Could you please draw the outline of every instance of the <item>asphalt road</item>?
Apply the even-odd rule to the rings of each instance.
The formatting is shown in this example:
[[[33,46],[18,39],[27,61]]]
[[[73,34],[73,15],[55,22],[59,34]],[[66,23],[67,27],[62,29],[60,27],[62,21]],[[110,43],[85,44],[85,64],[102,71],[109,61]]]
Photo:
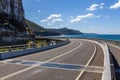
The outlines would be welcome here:
[[[103,63],[104,59],[103,52],[99,45],[95,44],[91,42],[85,41],[78,39],[71,39],[71,43],[67,44],[67,45],[49,50],[43,51],[44,52],[39,52],[34,54],[28,55],[23,56],[10,59],[6,60],[0,61],[0,80],[101,80],[103,69]]]

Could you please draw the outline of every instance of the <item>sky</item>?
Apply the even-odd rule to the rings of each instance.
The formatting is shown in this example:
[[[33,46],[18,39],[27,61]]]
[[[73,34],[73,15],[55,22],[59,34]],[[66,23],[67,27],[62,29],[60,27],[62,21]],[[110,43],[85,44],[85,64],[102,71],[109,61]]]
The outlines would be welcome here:
[[[62,28],[66,27],[72,29],[80,30],[81,32],[88,33],[108,34],[120,34],[120,0],[23,0],[23,4],[25,12],[25,17],[30,20],[40,25],[45,28]]]

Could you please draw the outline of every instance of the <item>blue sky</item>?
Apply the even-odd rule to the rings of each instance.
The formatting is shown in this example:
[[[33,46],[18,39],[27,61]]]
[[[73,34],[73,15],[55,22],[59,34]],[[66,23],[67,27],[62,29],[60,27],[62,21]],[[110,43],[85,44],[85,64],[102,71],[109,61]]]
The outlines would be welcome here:
[[[72,29],[80,30],[81,32],[90,33],[108,34],[120,34],[120,0],[23,0],[23,4],[25,12],[25,17],[30,20],[44,27],[45,28],[61,28],[66,27]]]

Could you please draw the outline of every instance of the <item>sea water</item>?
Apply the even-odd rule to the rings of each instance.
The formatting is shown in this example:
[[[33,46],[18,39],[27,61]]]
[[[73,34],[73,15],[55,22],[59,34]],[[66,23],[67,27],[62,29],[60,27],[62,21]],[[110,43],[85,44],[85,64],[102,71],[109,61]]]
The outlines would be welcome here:
[[[87,38],[100,39],[112,40],[116,41],[120,41],[120,35],[106,35],[102,34],[104,35],[92,34],[83,34],[81,35],[62,35],[57,37],[61,37],[72,38]]]

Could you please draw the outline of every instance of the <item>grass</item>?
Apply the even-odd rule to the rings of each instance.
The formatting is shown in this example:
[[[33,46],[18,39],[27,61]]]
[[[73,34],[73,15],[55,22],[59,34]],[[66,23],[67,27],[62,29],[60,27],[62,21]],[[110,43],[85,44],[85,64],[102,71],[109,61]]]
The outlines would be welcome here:
[[[0,52],[8,52],[9,50],[9,48],[0,48]],[[18,50],[22,50],[24,48],[20,47],[22,48],[18,47],[11,48],[12,50],[13,51]]]
[[[0,52],[8,52],[8,48],[0,48]]]

